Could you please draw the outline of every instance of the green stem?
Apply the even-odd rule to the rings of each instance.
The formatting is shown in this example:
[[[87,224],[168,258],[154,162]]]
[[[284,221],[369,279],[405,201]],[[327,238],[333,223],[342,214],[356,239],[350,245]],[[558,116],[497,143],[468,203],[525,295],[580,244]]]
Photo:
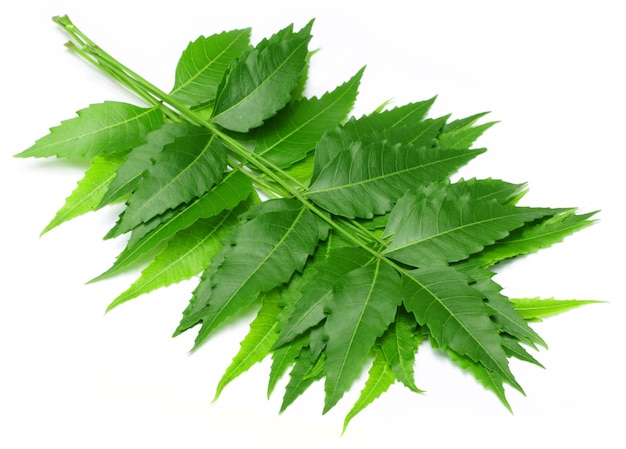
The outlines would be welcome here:
[[[206,128],[219,137],[231,150],[236,158],[254,167],[272,181],[277,184],[278,188],[270,186],[252,173],[241,168],[237,163],[233,166],[241,170],[267,195],[273,197],[277,194],[283,197],[294,197],[312,212],[326,222],[334,229],[348,239],[377,257],[381,256],[376,249],[370,247],[371,243],[383,244],[380,240],[354,221],[349,221],[348,229],[335,220],[329,213],[319,208],[306,197],[306,186],[273,164],[251,151],[230,135],[204,118],[121,63],[102,49],[77,28],[66,15],[52,18],[58,24],[79,44],[67,44],[73,51],[138,95],[151,105],[160,107],[166,116],[178,122],[182,118],[195,125]],[[363,236],[367,241],[362,240]]]

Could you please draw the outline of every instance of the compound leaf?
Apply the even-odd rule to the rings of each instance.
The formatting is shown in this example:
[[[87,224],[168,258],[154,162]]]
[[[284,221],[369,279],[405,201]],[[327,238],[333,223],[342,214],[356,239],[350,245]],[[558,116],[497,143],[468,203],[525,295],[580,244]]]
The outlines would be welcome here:
[[[193,350],[203,344],[222,325],[258,309],[247,336],[217,386],[216,399],[228,383],[271,354],[268,397],[286,371],[291,370],[281,406],[281,413],[316,381],[324,379],[324,414],[334,407],[369,365],[369,376],[358,399],[345,418],[344,427],[397,380],[415,393],[415,355],[425,340],[482,383],[508,408],[504,383],[524,393],[510,370],[510,358],[542,366],[526,349],[547,345],[528,323],[595,301],[505,297],[491,266],[545,248],[594,222],[594,213],[578,213],[576,209],[518,207],[526,186],[491,178],[450,181],[452,174],[485,150],[473,149],[476,141],[495,122],[479,123],[486,112],[450,121],[450,116],[426,117],[436,98],[387,109],[387,102],[361,118],[350,117],[364,70],[320,97],[306,98],[312,21],[296,32],[291,24],[252,47],[248,28],[198,38],[189,44],[179,59],[171,94],[165,93],[102,50],[65,16],[53,19],[71,36],[70,49],[137,94],[149,107],[109,101],[84,108],[16,156],[82,158],[92,162],[83,178],[44,232],[71,218],[121,200],[127,206],[105,239],[129,233],[126,246],[111,268],[93,280],[108,278],[133,265],[148,262],[137,281],[111,303],[109,309],[153,290],[202,273],[174,335],[199,326]]]

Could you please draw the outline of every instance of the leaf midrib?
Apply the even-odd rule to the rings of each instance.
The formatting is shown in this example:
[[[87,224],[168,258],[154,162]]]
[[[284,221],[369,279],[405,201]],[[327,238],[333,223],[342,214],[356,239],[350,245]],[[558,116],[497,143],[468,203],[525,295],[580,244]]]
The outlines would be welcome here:
[[[56,140],[50,144],[44,145],[38,148],[39,152],[44,149],[61,145],[69,143],[69,142],[87,137],[118,127],[121,127],[133,121],[137,121],[144,116],[149,114],[157,110],[159,108],[149,108],[140,114],[115,123],[101,128],[99,128],[90,132],[71,137],[63,140]],[[80,114],[76,119],[85,119]]]
[[[430,166],[450,161],[459,158],[466,157],[467,155],[460,152],[459,156],[450,157],[443,159],[439,159],[397,171],[382,174],[378,176],[336,186],[334,186],[322,189],[309,189],[309,196],[316,194],[343,190],[365,185],[369,183],[383,180],[395,176],[400,176],[406,173],[416,170],[424,169]],[[318,176],[318,181],[322,175]],[[425,148],[424,146],[419,148]]]
[[[348,355],[351,351],[354,341],[356,337],[357,331],[361,326],[363,317],[368,306],[372,298],[373,293],[380,271],[380,267],[381,259],[376,259],[376,266],[374,270],[374,275],[366,298],[362,305],[358,320],[356,321],[357,325],[353,329],[353,331],[343,357],[337,377],[332,388],[332,397],[334,398],[338,388],[339,380],[342,376],[346,366]]]
[[[482,226],[494,221],[507,220],[505,219],[520,217],[529,211],[525,211],[518,214],[512,213],[507,215],[503,215],[477,221],[458,226],[448,230],[439,232],[418,240],[412,241],[404,245],[394,246],[392,241],[391,245],[383,252],[388,254],[408,248],[412,246],[419,245],[434,239],[439,238],[452,233],[461,232],[466,229],[477,226]],[[509,233],[516,228],[504,232]],[[516,227],[522,226],[520,225]]]

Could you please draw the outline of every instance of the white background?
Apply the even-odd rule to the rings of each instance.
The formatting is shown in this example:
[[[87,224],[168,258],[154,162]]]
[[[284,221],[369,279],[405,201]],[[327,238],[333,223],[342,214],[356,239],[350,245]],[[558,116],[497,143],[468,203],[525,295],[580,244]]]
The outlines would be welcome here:
[[[626,35],[620,1],[382,1],[160,1],[118,1],[23,0],[1,2],[0,193],[3,207],[0,217],[0,448],[102,448],[241,447],[372,447],[396,443],[418,447],[550,448],[569,447],[626,448],[624,433],[623,330],[626,308],[622,284],[624,245],[623,165],[626,92],[623,60]],[[534,325],[551,347],[535,355],[547,369],[513,362],[513,370],[528,395],[509,391],[513,415],[471,378],[424,348],[416,365],[417,385],[428,392],[417,396],[398,384],[353,420],[346,434],[340,437],[343,418],[358,395],[359,385],[327,415],[322,416],[323,388],[318,383],[282,415],[278,415],[282,382],[269,402],[265,394],[269,364],[260,364],[228,386],[217,402],[212,403],[214,389],[248,327],[243,322],[224,331],[198,352],[189,356],[194,332],[170,339],[194,283],[186,283],[139,298],[105,315],[104,307],[133,281],[136,273],[88,286],[83,283],[108,268],[124,241],[101,241],[119,211],[111,208],[73,220],[39,238],[39,233],[61,206],[85,168],[54,160],[28,160],[11,158],[77,110],[104,100],[136,101],[131,96],[63,47],[66,37],[49,18],[65,13],[101,46],[167,91],[172,86],[175,63],[190,39],[226,30],[252,26],[254,42],[293,22],[299,28],[316,17],[311,48],[321,48],[312,61],[310,95],[334,88],[367,64],[355,113],[359,116],[391,98],[395,106],[439,95],[431,115],[453,113],[455,118],[490,110],[490,119],[501,121],[478,142],[490,150],[470,164],[462,175],[528,182],[530,190],[523,203],[538,206],[579,206],[583,212],[601,209],[600,222],[554,247],[507,266],[497,277],[508,295],[607,300]]]

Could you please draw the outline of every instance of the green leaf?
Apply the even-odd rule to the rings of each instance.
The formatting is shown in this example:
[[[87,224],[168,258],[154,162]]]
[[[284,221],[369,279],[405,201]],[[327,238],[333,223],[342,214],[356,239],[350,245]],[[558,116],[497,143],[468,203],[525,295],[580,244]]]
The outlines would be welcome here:
[[[487,389],[493,392],[503,405],[510,411],[513,411],[506,397],[506,391],[503,384],[504,382],[503,377],[499,374],[487,368],[483,365],[466,356],[461,355],[447,348],[445,352],[448,357],[460,367],[473,375],[475,379]]]
[[[180,231],[168,241],[164,250],[156,256],[153,262],[143,270],[138,280],[132,284],[130,288],[121,294],[108,306],[107,311],[125,302],[159,288],[186,280],[200,273],[210,265],[212,259],[222,247],[222,240],[236,222],[237,216],[230,211],[210,219],[200,220],[191,226]]]
[[[475,151],[445,151],[423,147],[417,148],[400,144],[390,145],[384,140],[364,145],[356,143],[346,150],[340,152],[321,172],[310,188],[308,196],[314,202],[332,213],[350,218],[359,217],[368,218],[391,211],[395,202],[408,190],[417,185],[444,179],[481,152]]]
[[[303,274],[303,280],[300,288],[301,294],[288,318],[275,347],[280,347],[321,322],[326,316],[325,312],[327,305],[335,290],[337,283],[347,274],[372,260],[372,255],[357,248],[342,248],[334,249],[330,245],[319,249],[330,249],[316,253],[312,262],[308,264]]]
[[[381,348],[387,362],[392,371],[395,378],[401,382],[413,392],[422,392],[415,384],[414,373],[415,355],[419,346],[424,339],[421,333],[416,333],[417,324],[414,317],[402,308],[399,309],[395,320],[381,339]]]
[[[536,349],[536,344],[547,347],[545,341],[531,328],[526,320],[516,311],[508,298],[502,294],[502,287],[493,280],[495,273],[483,267],[478,260],[470,259],[453,265],[454,268],[470,278],[472,288],[481,293],[484,297],[484,301],[489,311],[490,317],[498,327],[499,331],[505,333]]]
[[[315,158],[312,179],[316,179],[323,168],[343,150],[348,148],[352,143],[367,141],[370,136],[377,136],[376,140],[380,140],[385,132],[390,135],[394,135],[394,129],[405,128],[415,130],[414,136],[422,136],[422,120],[432,105],[435,98],[426,101],[413,103],[380,112],[375,112],[357,119],[352,118],[343,125],[328,133],[319,141],[315,151]],[[414,138],[407,138],[405,133],[405,141],[396,143],[409,143]]]
[[[176,67],[175,83],[171,93],[172,97],[180,101],[188,107],[192,107],[212,102],[217,94],[217,90],[222,79],[231,62],[239,56],[249,45],[251,30],[246,29],[224,32],[207,37],[201,37],[190,43],[183,53]]]
[[[526,350],[520,343],[518,340],[504,333],[502,336],[503,347],[508,357],[514,357],[520,360],[530,363],[534,364],[542,368],[546,368],[540,363],[531,355]]]
[[[525,208],[499,203],[494,199],[490,201],[472,198],[469,193],[460,196],[458,187],[440,183],[417,188],[408,192],[399,200],[391,214],[385,235],[392,238],[392,242],[383,253],[397,261],[417,267],[432,265],[440,265],[465,259],[471,254],[481,251],[485,247],[506,236],[513,230],[520,227],[525,223],[549,214],[550,209],[534,208]]]
[[[577,308],[583,305],[597,303],[602,301],[589,300],[563,299],[545,298],[510,298],[516,311],[526,320],[539,320]]]
[[[351,271],[340,279],[334,289],[334,293],[327,306],[329,314],[324,325],[324,333],[328,339],[326,349],[326,373],[324,413],[331,409],[339,400],[360,374],[370,352],[376,341],[394,320],[397,308],[401,301],[400,277],[396,271],[380,259],[376,259],[374,262]]]
[[[41,233],[42,235],[57,226],[71,219],[96,209],[102,197],[105,193],[109,185],[115,176],[115,172],[122,162],[121,158],[117,156],[99,156],[94,159],[75,189],[67,199],[64,205]]]
[[[202,326],[198,334],[195,347],[203,343],[224,319],[253,304],[260,293],[268,291],[288,281],[294,272],[302,270],[309,255],[313,253],[319,240],[325,237],[326,230],[322,228],[319,219],[297,201],[289,199],[278,199],[260,203],[249,212],[240,226],[232,233],[230,241],[218,255],[217,260],[205,273],[179,326],[179,332],[201,322]]]
[[[108,278],[120,272],[157,247],[176,233],[190,226],[198,220],[215,216],[224,211],[230,211],[248,197],[252,190],[252,186],[248,178],[241,171],[232,171],[225,175],[221,183],[204,195],[193,200],[184,206],[168,214],[166,218],[157,222],[155,226],[148,229],[142,228],[140,234],[138,228],[134,229],[126,247],[118,256],[112,267],[97,277],[90,281],[91,282]],[[248,205],[236,211],[237,214],[247,209]]]
[[[291,341],[291,342],[276,349],[272,350],[272,363],[270,371],[267,394],[268,398],[270,397],[278,382],[290,367],[294,365],[296,360],[303,348],[307,346],[309,342],[309,334],[303,334]]]
[[[477,138],[481,136],[483,133],[497,122],[491,122],[476,126],[473,126],[477,120],[486,115],[488,113],[479,113],[463,119],[456,120],[446,125],[438,139],[439,147],[446,149],[465,149],[470,148]]]
[[[394,373],[388,364],[380,349],[375,349],[375,358],[369,372],[368,378],[364,387],[361,392],[359,397],[353,407],[348,413],[344,419],[343,432],[345,432],[350,421],[376,399],[382,395],[395,381]]]
[[[147,107],[109,101],[84,108],[17,156],[83,158],[93,163],[65,204],[44,232],[72,217],[120,200],[127,206],[105,239],[129,233],[126,246],[111,268],[94,280],[114,275],[131,266],[146,265],[137,281],[111,303],[110,308],[143,294],[202,273],[174,335],[198,325],[194,351],[219,328],[258,309],[247,336],[217,386],[216,397],[235,378],[271,354],[268,397],[284,374],[290,371],[281,406],[281,413],[316,381],[324,379],[324,414],[337,404],[372,361],[362,394],[344,419],[344,431],[351,420],[397,380],[416,393],[415,358],[420,344],[428,342],[495,394],[508,409],[504,383],[524,393],[511,371],[510,360],[541,365],[527,349],[546,345],[529,323],[595,301],[507,298],[489,267],[544,248],[593,223],[594,213],[579,213],[573,208],[517,207],[527,187],[493,178],[451,181],[450,176],[485,149],[472,149],[477,139],[495,122],[479,123],[485,112],[450,121],[451,115],[426,117],[436,98],[388,109],[386,103],[360,118],[350,117],[364,70],[320,97],[306,98],[311,56],[311,21],[298,32],[291,25],[251,47],[249,29],[219,33],[192,41],[179,59],[172,91],[168,95],[105,52],[65,16],[54,19],[70,35],[69,49],[138,95]]]
[[[99,104],[92,104],[87,108],[77,112],[78,117],[63,121],[61,125],[50,129],[50,133],[40,139],[32,146],[26,150],[16,155],[16,157],[38,157],[83,158],[90,159],[100,155],[124,154],[134,147],[143,144],[145,135],[161,126],[163,122],[163,115],[158,108],[143,108],[120,102],[107,101]]]
[[[141,180],[144,174],[153,164],[153,159],[162,151],[164,146],[171,144],[177,137],[187,136],[197,134],[207,134],[203,128],[184,123],[167,123],[146,135],[145,139],[146,143],[134,148],[126,154],[124,163],[119,167],[115,178],[111,183],[105,195],[100,202],[99,207],[109,204],[133,192],[137,185]]]
[[[220,139],[214,135],[206,132],[177,138],[171,143],[164,146],[162,151],[155,157],[154,164],[147,171],[128,202],[128,206],[122,214],[117,233],[125,233],[139,224],[144,223],[167,210],[189,201],[208,192],[222,178],[226,165],[226,150]]]
[[[450,191],[455,195],[462,196],[467,195],[475,201],[486,202],[494,199],[497,203],[513,205],[521,198],[525,192],[525,184],[513,184],[501,180],[488,178],[489,179],[479,179],[473,178],[468,180],[462,179],[458,182],[449,185]]]
[[[220,380],[216,391],[214,400],[216,400],[224,389],[228,384],[255,364],[260,362],[268,356],[272,347],[278,336],[278,327],[280,322],[278,318],[282,310],[279,304],[277,290],[262,295],[262,304],[256,317],[250,325],[250,331],[241,343],[241,348]]]
[[[561,241],[566,237],[596,222],[591,218],[596,212],[581,214],[576,214],[576,209],[557,210],[550,216],[529,224],[513,232],[508,236],[487,247],[483,251],[476,255],[487,267],[503,260],[531,253],[550,246]]]
[[[421,326],[426,326],[442,350],[449,348],[462,356],[466,356],[508,381],[511,385],[521,389],[515,380],[508,365],[507,357],[501,344],[501,340],[495,324],[489,319],[489,312],[481,294],[468,284],[469,278],[450,267],[428,267],[403,272],[403,302],[407,310],[413,313]]]
[[[324,133],[334,128],[340,121],[344,119],[352,108],[358,92],[358,86],[363,73],[363,68],[354,77],[331,92],[325,94],[320,98],[303,98],[285,108],[274,118],[267,123],[256,136],[256,141],[254,151],[279,168],[285,168],[301,160],[314,149],[316,144]]]
[[[325,363],[325,357],[316,357],[308,347],[303,348],[290,373],[290,379],[287,385],[281,406],[280,413],[284,412],[287,408],[315,382],[323,377],[323,370]]]
[[[231,66],[218,90],[213,115],[211,121],[229,130],[240,132],[246,132],[263,124],[265,120],[273,116],[290,101],[292,92],[297,85],[306,66],[308,51],[307,47],[311,36],[311,22],[298,33],[293,33],[290,27],[276,34],[266,41],[261,42],[255,49],[246,53]]]

